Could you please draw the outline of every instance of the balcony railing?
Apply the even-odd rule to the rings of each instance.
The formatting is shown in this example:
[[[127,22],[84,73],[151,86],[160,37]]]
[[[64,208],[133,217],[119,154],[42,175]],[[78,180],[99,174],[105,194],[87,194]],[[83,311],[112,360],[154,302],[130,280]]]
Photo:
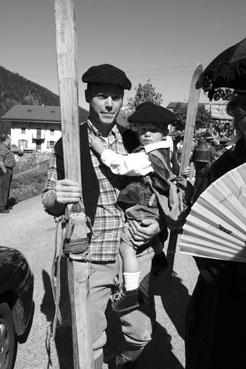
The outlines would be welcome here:
[[[44,134],[40,134],[36,133],[38,134],[33,134],[32,136],[32,140],[35,141],[39,141],[44,142],[45,139],[45,135]]]

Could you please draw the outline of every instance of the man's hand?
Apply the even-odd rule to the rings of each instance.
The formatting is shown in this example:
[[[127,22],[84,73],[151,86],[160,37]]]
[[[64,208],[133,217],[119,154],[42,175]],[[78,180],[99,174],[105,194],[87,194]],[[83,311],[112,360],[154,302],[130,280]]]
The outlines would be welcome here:
[[[136,221],[133,220],[128,222],[129,224],[129,231],[132,237],[132,242],[134,246],[139,247],[147,243],[156,235],[160,232],[160,227],[158,221],[153,219],[147,218],[143,220],[142,221],[141,225]]]
[[[56,184],[55,190],[56,196],[56,201],[62,204],[65,204],[76,203],[80,201],[82,197],[82,193],[80,185],[75,181],[68,179],[64,179],[62,180],[58,180]]]

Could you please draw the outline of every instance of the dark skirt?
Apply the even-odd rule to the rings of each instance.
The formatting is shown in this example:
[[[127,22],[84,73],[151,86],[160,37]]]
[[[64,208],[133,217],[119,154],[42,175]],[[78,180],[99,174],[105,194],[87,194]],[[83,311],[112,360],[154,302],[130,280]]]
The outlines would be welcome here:
[[[245,301],[246,293],[246,281],[244,278],[237,283],[236,280],[240,273],[235,275],[234,266],[221,278],[217,278],[212,284],[206,282],[200,274],[187,310],[185,343],[186,347],[186,369],[235,369],[246,368],[246,305]],[[246,267],[245,263],[242,267]]]

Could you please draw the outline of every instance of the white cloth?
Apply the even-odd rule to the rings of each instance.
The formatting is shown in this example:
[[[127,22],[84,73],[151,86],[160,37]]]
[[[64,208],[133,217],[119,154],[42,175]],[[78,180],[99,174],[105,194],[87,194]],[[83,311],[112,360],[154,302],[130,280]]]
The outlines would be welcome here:
[[[153,171],[150,161],[147,154],[143,151],[126,155],[117,154],[111,150],[105,149],[101,156],[101,161],[108,167],[109,167],[112,172],[117,175],[140,176],[144,176]]]
[[[143,147],[144,150],[141,150],[140,152],[128,154],[129,155],[124,155],[118,154],[113,151],[109,149],[104,150],[101,156],[101,160],[103,164],[110,168],[113,173],[117,175],[140,176],[144,176],[152,172],[153,172],[153,168],[151,162],[149,158],[148,153],[154,150],[162,148],[170,148],[171,152],[170,141],[166,139],[165,140],[149,144]]]
[[[144,147],[145,152],[148,153],[156,149],[165,148],[169,148],[171,153],[172,151],[173,153],[173,141],[171,137],[170,136],[166,136],[164,140],[157,142],[149,144],[145,146]]]
[[[124,286],[126,290],[127,291],[134,290],[138,288],[140,283],[140,271],[136,271],[138,272],[125,272],[123,273],[124,281]]]

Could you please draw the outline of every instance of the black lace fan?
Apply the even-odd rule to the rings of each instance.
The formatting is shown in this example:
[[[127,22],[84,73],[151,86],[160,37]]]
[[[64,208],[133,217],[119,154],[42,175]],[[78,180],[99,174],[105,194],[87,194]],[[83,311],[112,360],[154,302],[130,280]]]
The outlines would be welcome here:
[[[210,100],[217,100],[220,98],[227,100],[230,96],[234,90],[241,91],[245,91],[246,87],[246,37],[243,40],[225,50],[216,57],[205,69],[198,80],[196,84],[196,88],[202,88],[206,94],[207,93]]]

